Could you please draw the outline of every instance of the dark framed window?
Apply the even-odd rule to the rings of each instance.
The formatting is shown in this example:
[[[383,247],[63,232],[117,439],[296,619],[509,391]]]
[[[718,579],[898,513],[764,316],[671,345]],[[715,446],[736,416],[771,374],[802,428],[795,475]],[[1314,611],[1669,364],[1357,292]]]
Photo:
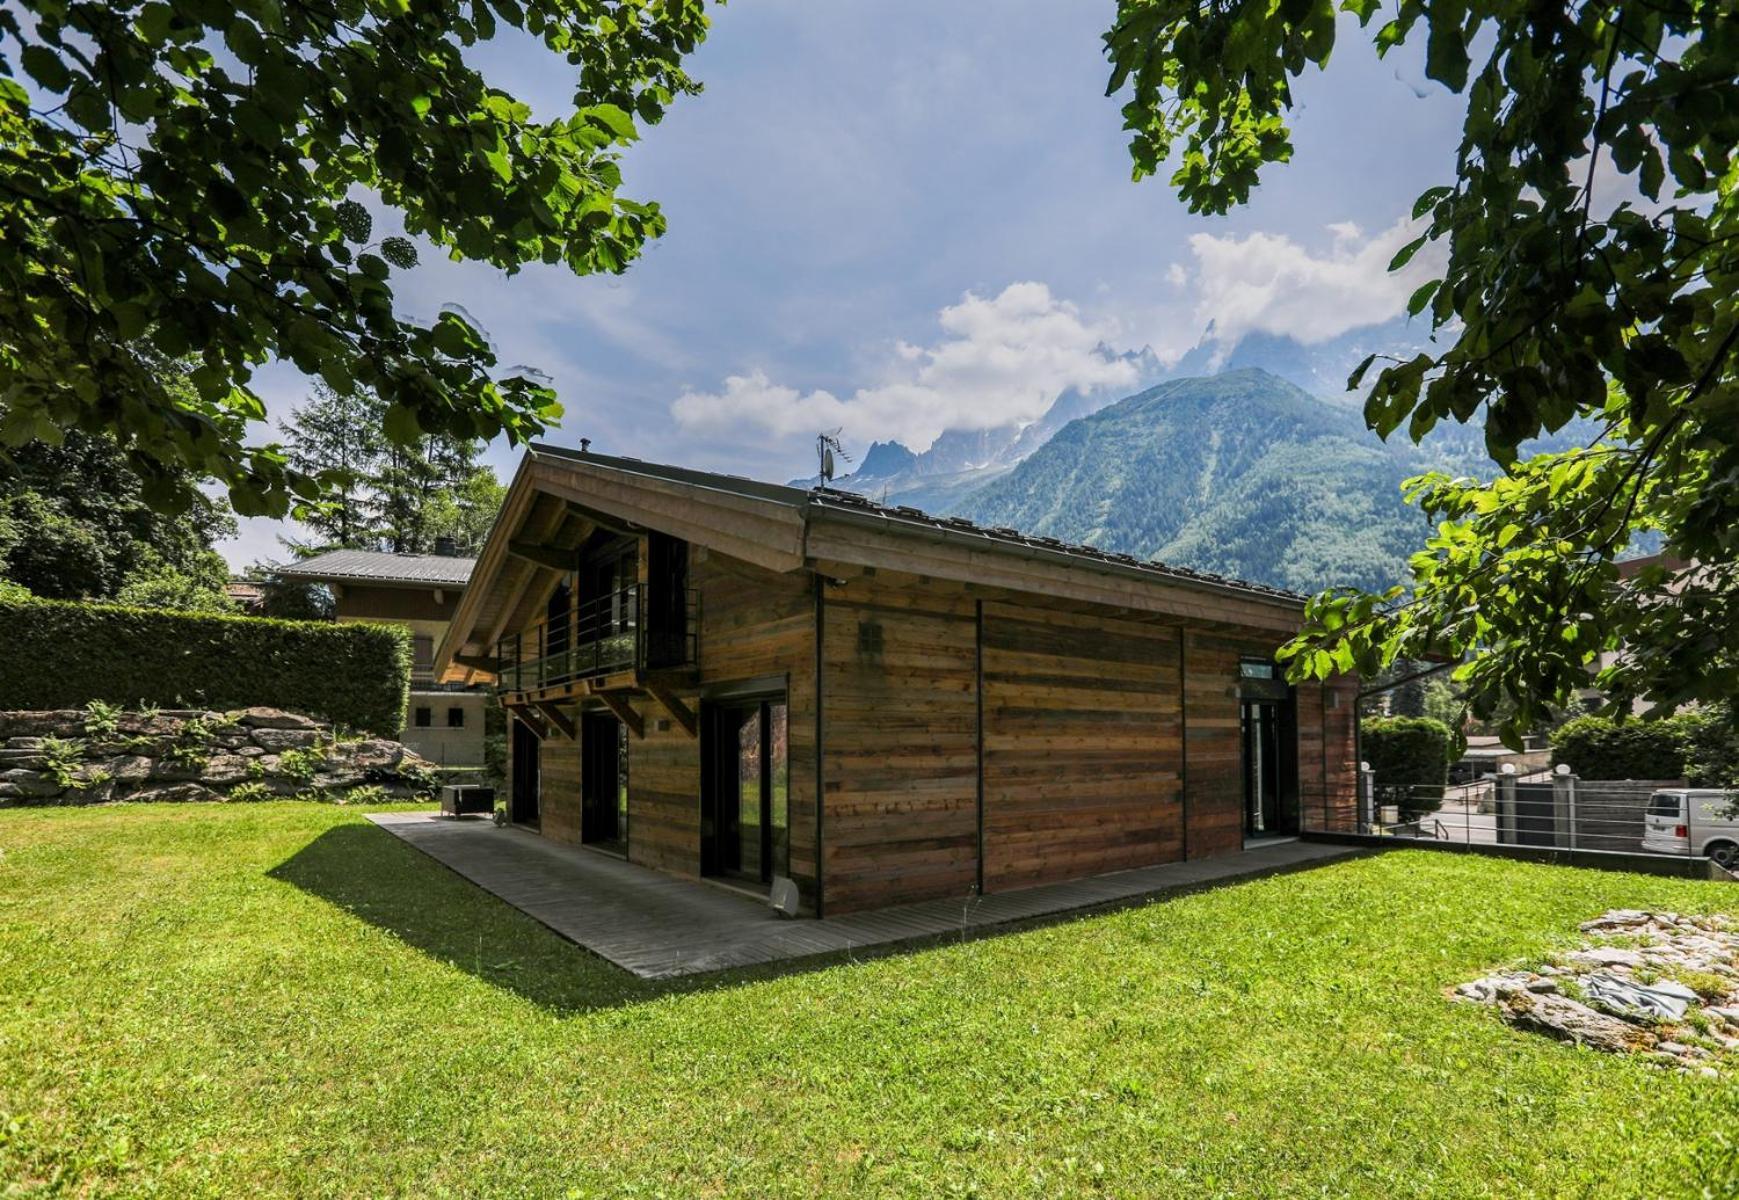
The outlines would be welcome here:
[[[432,709],[427,706],[417,706],[414,711],[414,726],[420,728],[427,728],[432,726]]]
[[[1271,661],[1252,659],[1242,659],[1239,665],[1239,673],[1241,678],[1250,679],[1277,679],[1277,665]]]
[[[415,671],[426,673],[432,671],[434,663],[434,645],[432,637],[418,635],[413,637],[413,667]]]
[[[465,723],[465,713],[463,707],[449,707],[447,711],[447,727],[452,728],[463,728]]]

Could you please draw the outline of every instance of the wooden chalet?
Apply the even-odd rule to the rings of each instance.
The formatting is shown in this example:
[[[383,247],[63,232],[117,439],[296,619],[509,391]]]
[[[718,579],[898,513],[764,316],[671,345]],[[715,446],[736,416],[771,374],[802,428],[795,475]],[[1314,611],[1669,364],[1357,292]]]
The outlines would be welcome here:
[[[986,893],[1188,858],[1240,852],[1247,838],[1296,831],[1302,811],[1352,809],[1354,682],[1293,687],[1281,680],[1271,656],[1299,624],[1303,600],[1286,592],[871,502],[841,491],[789,487],[537,444],[528,451],[437,654],[437,673],[453,666],[494,679],[510,715],[510,819],[554,839],[591,845],[652,868],[758,890],[807,915],[833,914],[928,898]]]

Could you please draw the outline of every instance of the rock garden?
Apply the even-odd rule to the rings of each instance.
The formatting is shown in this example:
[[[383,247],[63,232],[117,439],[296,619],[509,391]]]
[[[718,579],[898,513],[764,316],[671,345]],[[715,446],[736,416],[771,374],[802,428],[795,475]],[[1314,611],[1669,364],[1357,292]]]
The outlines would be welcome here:
[[[1501,971],[1454,988],[1454,999],[1494,1006],[1508,1024],[1610,1052],[1641,1054],[1667,1068],[1713,1076],[1733,1073],[1739,1066],[1739,925],[1722,915],[1698,916],[1636,910],[1612,910],[1580,926],[1585,944],[1533,966]]]
[[[272,708],[251,708],[227,712],[191,710],[124,710],[94,702],[81,710],[0,712],[0,806],[94,804],[121,801],[243,801],[293,796],[358,803],[428,795],[437,781],[435,768],[395,740],[349,736],[307,716]]]

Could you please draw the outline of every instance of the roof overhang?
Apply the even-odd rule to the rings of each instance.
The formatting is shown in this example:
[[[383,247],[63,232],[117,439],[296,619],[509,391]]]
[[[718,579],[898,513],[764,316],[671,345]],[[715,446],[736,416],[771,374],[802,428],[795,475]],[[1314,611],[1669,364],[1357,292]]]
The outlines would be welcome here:
[[[435,658],[438,672],[456,662],[477,671],[504,633],[524,626],[553,590],[562,572],[530,555],[527,546],[564,552],[576,548],[598,528],[663,533],[777,573],[813,570],[824,575],[867,570],[896,571],[1008,591],[1034,593],[1141,614],[1288,634],[1297,629],[1303,610],[1302,597],[1117,556],[861,502],[853,498],[619,458],[534,445],[525,454]]]
[[[352,587],[366,587],[423,591],[435,591],[458,594],[468,587],[468,582],[448,582],[435,580],[382,578],[360,575],[348,575],[325,572],[304,572],[289,568],[281,568],[272,571],[277,577],[305,582]]]

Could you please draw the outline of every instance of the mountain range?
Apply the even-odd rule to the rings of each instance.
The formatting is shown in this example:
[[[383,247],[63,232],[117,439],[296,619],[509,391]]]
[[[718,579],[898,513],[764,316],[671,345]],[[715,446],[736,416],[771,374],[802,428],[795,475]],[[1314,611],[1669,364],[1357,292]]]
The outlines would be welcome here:
[[[1024,427],[947,431],[922,453],[892,441],[873,443],[854,472],[831,485],[879,500],[1226,575],[1306,592],[1337,584],[1379,589],[1406,579],[1406,557],[1420,547],[1430,528],[1425,515],[1402,500],[1401,481],[1430,468],[1484,475],[1494,470],[1476,427],[1441,427],[1417,447],[1399,435],[1386,444],[1365,428],[1361,397],[1346,393],[1344,380],[1354,365],[1373,349],[1404,356],[1425,347],[1417,332],[1398,321],[1309,346],[1270,335],[1248,335],[1232,345],[1221,345],[1212,332],[1168,371],[1148,351],[1132,357],[1148,385],[1123,399],[1065,391],[1040,420]],[[1576,424],[1529,448],[1559,449],[1591,436],[1594,430]]]

